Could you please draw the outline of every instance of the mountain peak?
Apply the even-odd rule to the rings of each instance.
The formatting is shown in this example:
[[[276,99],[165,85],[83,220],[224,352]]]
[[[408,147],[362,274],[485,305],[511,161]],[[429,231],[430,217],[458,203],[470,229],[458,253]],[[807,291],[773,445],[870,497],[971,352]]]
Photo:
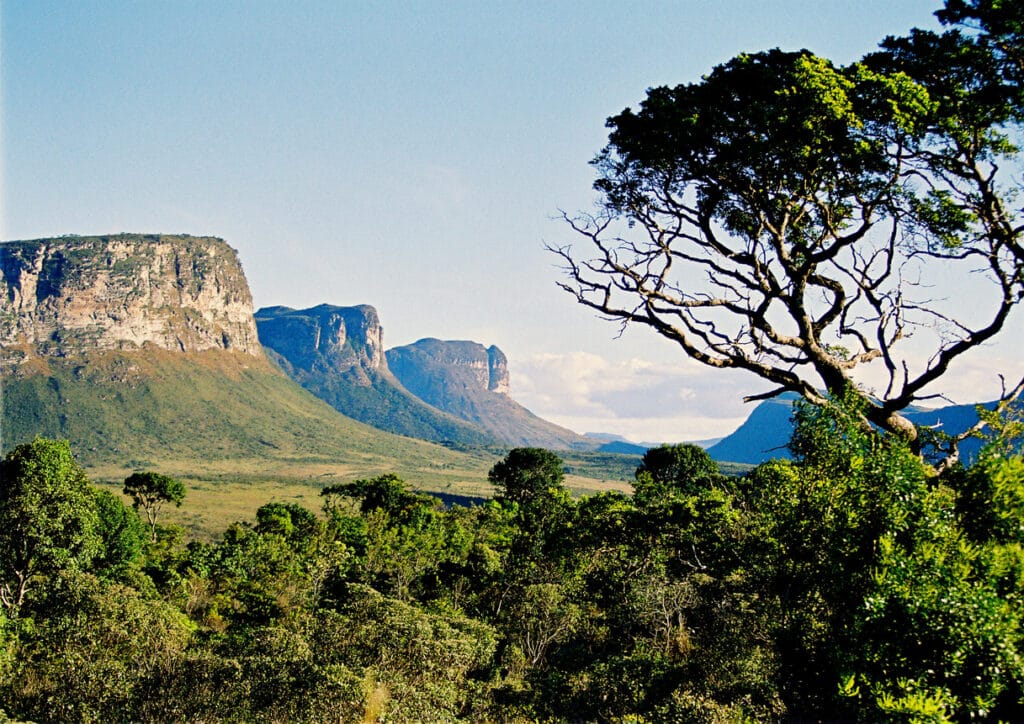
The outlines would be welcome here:
[[[465,340],[444,341],[433,338],[426,338],[409,345],[392,348],[387,351],[388,366],[404,387],[427,403],[466,421],[477,425],[508,444],[547,447],[561,449],[592,449],[596,445],[576,433],[540,418],[511,399],[507,358],[499,348]]]
[[[383,331],[376,308],[368,305],[349,307],[322,304],[305,310],[298,310],[282,306],[262,308],[255,313],[260,342],[287,358],[293,365],[311,371],[347,372],[354,369],[386,371],[387,366],[383,345]]]
[[[280,306],[261,309],[255,314],[259,337],[269,354],[292,379],[345,415],[387,431],[439,442],[475,445],[493,444],[494,440],[482,430],[430,406],[403,388],[389,370],[383,346],[383,331],[376,308],[366,305],[348,307],[323,304],[303,310]]]

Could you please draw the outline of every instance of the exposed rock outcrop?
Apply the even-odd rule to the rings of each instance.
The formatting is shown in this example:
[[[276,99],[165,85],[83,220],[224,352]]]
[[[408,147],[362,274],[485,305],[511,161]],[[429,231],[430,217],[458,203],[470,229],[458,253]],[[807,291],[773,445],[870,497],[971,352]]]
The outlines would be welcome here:
[[[413,344],[388,350],[387,357],[391,370],[407,388],[422,399],[442,409],[457,405],[457,400],[464,396],[465,391],[484,391],[506,396],[511,395],[507,359],[503,352],[495,346],[488,348],[473,341],[444,341],[426,337]]]
[[[296,310],[286,307],[261,308],[256,314],[259,337],[269,354],[291,378],[347,416],[390,432],[433,441],[461,445],[481,445],[496,444],[496,440],[480,428],[431,406],[406,390],[389,371],[383,347],[383,332],[377,312],[372,306],[341,307],[324,304],[306,310]]]
[[[368,305],[345,307],[324,304],[305,310],[296,310],[282,306],[262,308],[255,315],[260,342],[286,358],[294,367],[308,372],[337,373],[354,372],[368,381],[367,372],[388,370],[383,345],[383,331],[376,308]]]
[[[209,237],[122,234],[113,236],[67,237],[0,243],[0,347],[17,347],[29,353],[61,357],[85,351],[138,349],[150,344],[165,350],[192,352],[221,349],[263,357],[252,315],[251,295],[236,252],[221,239]]]
[[[102,470],[107,479],[123,479],[132,469],[157,469],[170,475],[203,475],[205,480],[250,478],[254,470],[277,479],[307,479],[315,473],[341,479],[374,475],[385,469],[407,474],[432,469],[468,470],[484,486],[478,462],[426,442],[390,435],[347,418],[293,382],[268,360],[259,343],[248,285],[235,251],[219,239],[154,234],[44,239],[0,244],[0,356],[3,403],[0,407],[0,453],[39,435],[69,439],[81,463]],[[357,335],[347,330],[349,347],[360,346],[360,364],[375,359],[384,364],[380,334],[374,337],[368,324],[365,345],[352,345]]]
[[[507,444],[536,446],[559,449],[595,449],[597,444],[572,431],[539,418],[511,398],[507,358],[495,345],[489,348],[472,341],[445,341],[429,338],[410,345],[388,349],[387,354],[388,367],[405,388],[427,403],[482,428]]]
[[[488,361],[488,390],[500,394],[511,396],[511,388],[509,380],[509,375],[507,358],[501,350],[496,346],[492,346],[487,349]]]

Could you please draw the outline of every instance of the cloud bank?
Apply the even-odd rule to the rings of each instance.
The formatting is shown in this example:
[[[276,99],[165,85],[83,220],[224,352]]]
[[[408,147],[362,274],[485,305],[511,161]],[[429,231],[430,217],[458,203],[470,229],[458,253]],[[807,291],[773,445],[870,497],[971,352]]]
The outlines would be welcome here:
[[[635,358],[619,361],[612,361],[592,353],[578,351],[564,354],[538,354],[512,363],[512,393],[515,399],[539,416],[580,432],[614,433],[638,442],[681,442],[725,436],[735,430],[748,416],[753,406],[742,402],[742,396],[763,389],[758,380],[742,373],[707,368],[684,357],[674,364],[658,363]]]

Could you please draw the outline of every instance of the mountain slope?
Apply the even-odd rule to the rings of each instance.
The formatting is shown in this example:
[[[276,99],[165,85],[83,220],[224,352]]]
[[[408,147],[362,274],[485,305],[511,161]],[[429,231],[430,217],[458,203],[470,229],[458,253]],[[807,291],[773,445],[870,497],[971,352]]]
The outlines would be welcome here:
[[[155,235],[119,235],[106,237],[72,237],[0,244],[0,377],[2,398],[0,449],[6,450],[37,435],[67,437],[85,466],[101,479],[117,479],[133,468],[158,467],[162,472],[211,480],[350,478],[396,471],[415,484],[444,486],[467,481],[483,490],[489,461],[426,442],[388,434],[344,417],[290,380],[266,358],[258,342],[248,286],[234,250],[216,238]]]
[[[505,355],[495,345],[489,348],[472,341],[445,341],[427,338],[410,345],[389,349],[386,354],[388,366],[404,387],[428,404],[478,426],[507,444],[519,446],[535,446],[556,449],[594,450],[598,444],[572,431],[539,418],[509,396],[510,383]]]
[[[5,378],[3,386],[3,445],[6,450],[37,435],[67,438],[86,468],[113,469],[159,466],[165,473],[238,479],[241,474],[297,479],[325,473],[347,477],[374,475],[391,470],[408,476],[408,480],[439,479],[438,471],[447,470],[446,479],[483,479],[488,462],[425,442],[392,435],[348,419],[298,386],[264,360],[254,362],[250,356],[220,352],[173,353],[148,349],[145,353],[109,351],[62,359],[37,360]]]
[[[372,306],[341,307],[323,304],[306,310],[294,310],[287,307],[271,307],[258,310],[255,316],[260,340],[267,352],[291,378],[344,415],[392,433],[459,446],[496,445],[495,439],[478,428],[428,405],[402,387],[388,369],[383,348],[383,333],[376,310]]]
[[[708,449],[709,453],[715,460],[751,464],[758,464],[772,458],[790,458],[787,447],[793,428],[792,420],[793,404],[798,396],[787,393],[776,398],[762,402],[755,407],[748,418],[736,431]],[[934,409],[908,408],[905,414],[914,424],[955,435],[965,431],[977,422],[978,418],[975,404],[953,405]],[[972,437],[960,445],[961,459],[968,462],[976,456],[982,443]],[[991,408],[994,404],[986,402],[985,406]]]

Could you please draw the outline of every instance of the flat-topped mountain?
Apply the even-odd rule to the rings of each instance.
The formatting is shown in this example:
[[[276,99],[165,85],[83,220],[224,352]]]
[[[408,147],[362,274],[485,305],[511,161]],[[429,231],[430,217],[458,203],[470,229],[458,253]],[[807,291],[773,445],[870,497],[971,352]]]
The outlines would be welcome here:
[[[383,331],[376,309],[368,305],[345,307],[324,304],[309,309],[297,310],[281,306],[259,309],[255,316],[260,340],[270,355],[292,379],[345,415],[387,431],[412,437],[458,445],[480,445],[497,444],[496,440],[481,429],[429,405],[405,389],[389,370],[383,347]]]
[[[75,236],[0,244],[0,268],[4,287],[0,299],[0,345],[40,355],[66,356],[81,351],[137,349],[147,345],[174,351],[232,350],[257,357],[263,357],[253,320],[251,295],[235,250],[220,239],[209,237],[122,234],[113,236]]]
[[[393,471],[423,483],[445,473],[445,481],[484,481],[488,462],[428,442],[392,435],[347,418],[296,384],[268,359],[258,341],[249,288],[235,251],[220,239],[208,237],[124,234],[113,236],[68,237],[0,243],[0,365],[3,399],[0,446],[5,450],[40,435],[67,438],[81,461],[101,479],[121,480],[132,469],[156,468],[167,474],[236,479],[350,479]],[[372,350],[373,334],[358,345],[350,344],[348,351],[384,360],[380,346]]]
[[[283,306],[261,308],[254,315],[261,344],[274,350],[298,368],[309,371],[342,373],[351,371],[366,372],[387,369],[383,345],[383,330],[376,309],[368,305],[345,307],[324,304],[305,310],[296,310]]]
[[[386,355],[389,368],[405,388],[427,403],[480,427],[508,444],[536,446],[557,449],[595,449],[598,445],[576,433],[539,418],[511,398],[507,358],[496,346],[487,347],[472,341],[444,341],[427,337],[410,345],[388,349]]]
[[[509,396],[510,388],[507,358],[499,348],[493,345],[486,348],[481,344],[470,341],[445,341],[426,337],[413,344],[388,350],[387,357],[394,374],[407,382],[407,387],[421,398],[442,409],[457,408],[466,390],[483,391]]]

